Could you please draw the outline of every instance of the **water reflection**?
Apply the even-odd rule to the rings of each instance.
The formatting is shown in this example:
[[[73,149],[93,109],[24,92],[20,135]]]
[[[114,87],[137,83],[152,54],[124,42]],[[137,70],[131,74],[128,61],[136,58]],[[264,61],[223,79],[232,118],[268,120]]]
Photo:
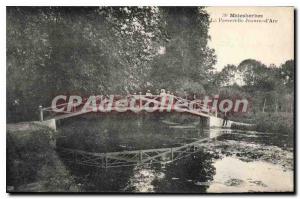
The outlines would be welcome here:
[[[73,148],[96,152],[110,152],[128,150],[138,150],[173,147],[180,146],[187,143],[190,143],[209,136],[209,132],[204,133],[202,129],[197,122],[198,118],[192,118],[188,124],[184,124],[176,123],[176,125],[171,125],[161,122],[162,120],[166,121],[166,116],[158,120],[155,116],[122,115],[124,116],[107,116],[98,118],[84,119],[79,119],[68,122],[61,127],[59,131],[60,137],[57,141],[57,145],[67,148]]]
[[[130,178],[127,186],[124,191],[143,192],[162,192],[166,193],[179,192],[179,193],[192,192],[198,193],[201,192],[205,192],[209,185],[210,184],[204,183],[212,181],[215,170],[212,164],[212,159],[209,154],[200,152],[184,159],[164,165],[150,165],[136,166],[133,170],[133,174]]]
[[[232,157],[226,157],[216,161],[213,165],[216,169],[216,173],[213,181],[209,187],[207,191],[215,193],[216,192],[272,192],[289,191],[293,191],[293,171],[284,171],[280,166],[265,162],[261,161],[248,162],[244,162],[236,158]]]
[[[163,179],[165,176],[166,175],[162,172],[164,171],[156,171],[149,166],[143,165],[145,166],[136,166],[133,170],[133,175],[129,178],[128,183],[124,191],[137,192],[154,192],[155,190],[155,188],[152,182],[155,181]]]
[[[139,150],[182,146],[206,138],[211,138],[200,151],[179,160],[167,163],[151,164],[105,169],[75,165],[65,162],[83,191],[149,192],[179,193],[227,192],[268,191],[291,191],[293,184],[293,171],[282,168],[277,160],[272,164],[265,161],[273,158],[272,153],[282,153],[282,157],[276,157],[280,160],[288,156],[292,161],[292,153],[274,146],[273,139],[268,139],[268,134],[251,131],[244,131],[214,128],[210,129],[203,129],[199,124],[198,118],[185,118],[182,124],[179,119],[175,121],[167,117],[147,116],[139,117],[127,115],[123,117],[104,117],[100,119],[90,119],[66,122],[60,129],[60,137],[57,142],[58,146],[96,152],[108,152],[130,150]],[[277,140],[278,146],[284,146]],[[259,157],[268,157],[263,159]]]
[[[208,137],[212,139],[215,138],[219,137],[220,136],[225,134],[229,134],[233,132],[233,130],[231,129],[214,128],[213,128],[205,130],[204,129],[204,133],[207,134]]]

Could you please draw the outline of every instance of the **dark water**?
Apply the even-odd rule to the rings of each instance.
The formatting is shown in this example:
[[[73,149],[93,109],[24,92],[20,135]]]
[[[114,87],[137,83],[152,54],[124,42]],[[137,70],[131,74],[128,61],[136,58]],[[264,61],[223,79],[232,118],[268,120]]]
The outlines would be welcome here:
[[[68,162],[64,162],[76,180],[77,184],[81,191],[96,192],[162,192],[166,193],[181,192],[197,193],[210,192],[234,192],[269,191],[291,191],[293,187],[293,153],[290,147],[290,138],[283,136],[279,138],[270,133],[264,133],[252,131],[242,131],[226,129],[207,129],[202,126],[197,117],[185,115],[127,115],[115,115],[83,118],[75,120],[66,121],[61,125],[57,142],[57,146],[94,152],[109,152],[165,148],[182,146],[206,138],[210,138],[199,151],[179,160],[167,163],[152,164],[103,169],[94,167],[82,166]],[[280,182],[273,179],[280,178]]]

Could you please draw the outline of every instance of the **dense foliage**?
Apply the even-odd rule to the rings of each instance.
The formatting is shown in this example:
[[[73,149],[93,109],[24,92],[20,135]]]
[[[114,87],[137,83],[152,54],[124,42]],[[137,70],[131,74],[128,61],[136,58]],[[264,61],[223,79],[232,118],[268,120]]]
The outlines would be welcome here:
[[[86,95],[95,93],[110,94],[122,94],[141,91],[159,86],[181,90],[181,82],[191,82],[200,89],[206,84],[206,78],[214,62],[215,58],[212,50],[207,47],[208,16],[203,9],[195,8],[178,8],[174,9],[149,7],[120,7],[59,8],[55,7],[47,8],[41,7],[37,8],[7,7],[7,95],[8,121],[33,120],[36,116],[36,110],[39,104],[49,105],[53,96],[63,93]],[[182,74],[182,78],[178,81],[177,77]]]
[[[293,105],[294,101],[294,60],[289,60],[279,66],[272,65],[268,66],[256,60],[248,59],[241,62],[238,66],[232,65],[228,65],[223,68],[223,70],[216,74],[216,78],[215,80],[219,86],[221,94],[228,91],[232,95],[241,95],[250,99],[252,104],[251,111],[252,113],[261,112],[288,112],[293,113],[294,109]]]
[[[20,192],[50,191],[79,191],[74,179],[59,158],[51,144],[51,135],[53,132],[49,129],[39,127],[35,129],[29,129],[25,131],[7,131],[7,185],[9,191]]]

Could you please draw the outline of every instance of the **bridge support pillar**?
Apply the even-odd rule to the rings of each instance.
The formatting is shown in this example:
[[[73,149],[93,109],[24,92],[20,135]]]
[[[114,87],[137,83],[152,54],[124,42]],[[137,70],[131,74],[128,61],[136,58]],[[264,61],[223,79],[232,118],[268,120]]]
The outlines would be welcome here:
[[[49,120],[39,121],[35,121],[36,124],[37,122],[37,124],[45,126],[55,131],[56,131],[56,120],[55,119],[51,119]]]
[[[199,124],[200,128],[209,127],[209,118],[204,117],[200,117],[200,120]]]
[[[209,118],[209,127],[223,127],[223,119],[221,118],[216,117],[212,116]],[[231,126],[231,124],[232,122],[228,120],[227,125],[224,127],[230,128]]]

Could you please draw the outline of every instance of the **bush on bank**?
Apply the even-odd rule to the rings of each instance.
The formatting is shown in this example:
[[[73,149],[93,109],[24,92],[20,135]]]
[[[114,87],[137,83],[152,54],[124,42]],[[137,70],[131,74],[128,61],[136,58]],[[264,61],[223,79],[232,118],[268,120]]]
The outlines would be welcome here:
[[[60,191],[78,191],[78,189],[73,178],[58,157],[51,143],[51,130],[47,128],[42,128],[38,130],[14,131],[7,131],[7,191],[12,192],[19,192]]]
[[[254,130],[264,132],[275,133],[279,133],[285,135],[292,136],[294,133],[294,129],[293,114],[291,113],[280,112],[276,113],[266,113],[260,112],[255,114],[249,115],[246,117],[232,118],[233,121],[249,123],[255,124],[255,126],[251,127],[243,127],[235,125],[231,127],[237,129],[250,130]]]
[[[294,131],[293,119],[293,115],[290,113],[258,113],[260,114],[256,114],[254,118],[257,125],[257,130],[265,132],[265,131],[275,133],[279,133],[289,135],[293,135]]]

